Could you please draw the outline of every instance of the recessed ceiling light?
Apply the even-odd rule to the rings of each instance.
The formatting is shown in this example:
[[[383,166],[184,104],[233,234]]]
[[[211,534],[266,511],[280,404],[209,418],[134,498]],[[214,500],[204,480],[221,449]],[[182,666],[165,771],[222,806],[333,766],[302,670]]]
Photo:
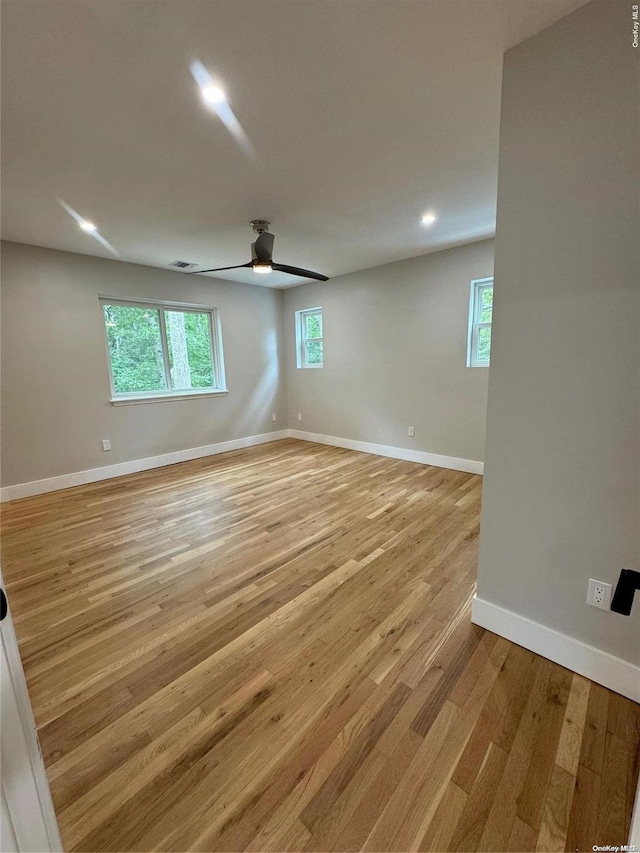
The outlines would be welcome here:
[[[80,228],[99,242],[114,255],[119,256],[118,252],[99,232],[96,225],[83,217],[62,199],[56,198],[59,204],[75,221]]]
[[[238,144],[248,156],[254,157],[255,153],[252,145],[238,119],[229,105],[225,91],[220,84],[219,78],[213,77],[199,60],[195,60],[190,63],[190,72],[199,89],[202,100],[209,110],[215,113]]]
[[[225,92],[220,88],[214,85],[210,84],[201,88],[202,96],[206,103],[214,105],[223,103],[226,99]]]
[[[271,264],[254,264],[252,268],[254,273],[263,274],[267,274],[273,271]]]
[[[431,213],[427,213],[422,216],[421,222],[424,226],[429,226],[436,222],[437,218],[435,214]]]

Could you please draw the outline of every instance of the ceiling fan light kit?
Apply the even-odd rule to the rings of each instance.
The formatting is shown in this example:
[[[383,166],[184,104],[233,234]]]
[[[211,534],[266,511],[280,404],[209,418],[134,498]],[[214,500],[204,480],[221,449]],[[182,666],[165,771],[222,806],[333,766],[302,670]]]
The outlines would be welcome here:
[[[323,281],[327,281],[328,277],[323,274],[300,268],[287,265],[274,263],[272,258],[274,238],[273,234],[269,232],[270,222],[262,219],[255,219],[250,222],[252,230],[259,235],[251,245],[252,260],[248,263],[220,268],[190,271],[185,274],[198,274],[212,272],[217,272],[235,269],[251,268],[256,274],[268,274],[274,271],[287,273],[291,275]]]

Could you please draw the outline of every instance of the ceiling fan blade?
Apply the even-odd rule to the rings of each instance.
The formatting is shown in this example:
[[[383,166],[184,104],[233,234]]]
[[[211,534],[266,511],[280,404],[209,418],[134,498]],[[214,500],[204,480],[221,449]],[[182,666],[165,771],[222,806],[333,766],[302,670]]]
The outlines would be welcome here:
[[[252,245],[252,252],[254,259],[260,261],[261,263],[270,262],[272,258],[274,235],[268,232],[263,231]]]
[[[212,272],[222,271],[236,269],[251,267],[252,266],[251,262],[246,264],[230,266],[221,268],[210,269],[204,270],[195,270],[187,272],[186,274],[198,274]]]
[[[274,271],[278,271],[301,277],[310,278],[321,281],[325,281],[329,280],[329,277],[316,272],[309,271],[304,269],[286,265],[273,263],[272,267]]]

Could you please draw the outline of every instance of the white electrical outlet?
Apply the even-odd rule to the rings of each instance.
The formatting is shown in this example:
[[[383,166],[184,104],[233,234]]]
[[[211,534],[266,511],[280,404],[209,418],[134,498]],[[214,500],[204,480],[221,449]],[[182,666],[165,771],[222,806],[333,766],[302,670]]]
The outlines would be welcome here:
[[[415,436],[415,427],[413,426],[409,426],[408,429],[408,436],[413,437]]]
[[[276,422],[277,420],[277,416],[275,412],[271,415],[272,422]]]
[[[593,606],[606,610],[610,610],[610,605],[612,593],[612,585],[595,579],[589,579],[587,603]]]
[[[111,444],[110,440],[106,439],[102,441],[102,447],[103,451],[110,451],[111,449]]]
[[[302,421],[302,413],[298,413],[297,415],[297,419],[298,421]]]

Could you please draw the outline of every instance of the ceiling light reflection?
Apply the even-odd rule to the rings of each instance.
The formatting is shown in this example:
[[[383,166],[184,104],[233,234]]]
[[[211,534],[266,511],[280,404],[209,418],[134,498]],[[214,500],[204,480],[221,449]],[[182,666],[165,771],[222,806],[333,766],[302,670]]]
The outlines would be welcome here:
[[[246,154],[251,157],[255,157],[254,149],[244,130],[227,102],[224,90],[211,76],[200,60],[195,60],[190,65],[190,71],[201,92],[202,97],[208,107],[214,110],[231,135]]]
[[[83,231],[95,239],[109,251],[114,255],[119,256],[118,252],[99,232],[96,225],[83,217],[62,199],[58,198],[57,202],[78,224]]]

